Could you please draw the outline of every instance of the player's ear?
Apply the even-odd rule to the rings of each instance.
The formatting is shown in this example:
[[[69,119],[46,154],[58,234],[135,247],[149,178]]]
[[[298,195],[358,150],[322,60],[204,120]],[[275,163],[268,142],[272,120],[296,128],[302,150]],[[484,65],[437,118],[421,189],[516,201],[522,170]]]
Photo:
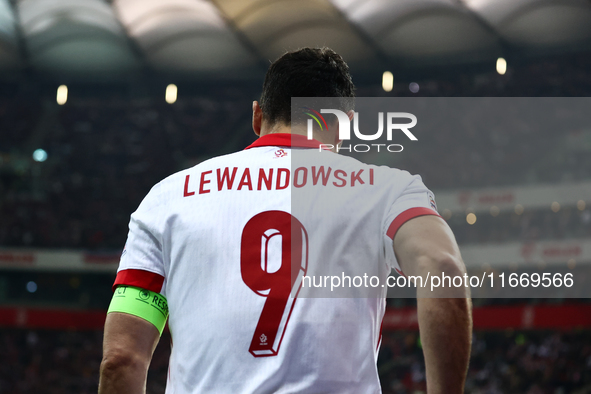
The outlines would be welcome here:
[[[253,116],[252,117],[252,126],[254,133],[258,136],[260,136],[261,131],[262,119],[262,110],[258,102],[255,100],[252,105]]]
[[[353,121],[354,116],[354,112],[353,110],[349,110],[347,113],[347,115],[349,119],[349,121]]]

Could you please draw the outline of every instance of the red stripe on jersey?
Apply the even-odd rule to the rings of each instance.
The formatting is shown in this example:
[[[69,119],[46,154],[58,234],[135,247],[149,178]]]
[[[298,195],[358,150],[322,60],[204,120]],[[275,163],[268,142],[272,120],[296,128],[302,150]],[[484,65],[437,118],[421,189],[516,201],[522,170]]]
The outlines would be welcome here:
[[[437,212],[429,208],[423,207],[414,207],[416,208],[411,208],[404,211],[395,218],[390,225],[387,231],[387,236],[393,239],[395,235],[398,230],[404,223],[413,218],[421,216],[430,215],[440,216]]]
[[[147,290],[159,293],[162,289],[164,277],[158,274],[148,271],[136,269],[127,269],[118,272],[113,287],[113,292],[118,285],[123,285],[139,287]]]
[[[380,345],[382,341],[383,323],[385,314],[382,318],[382,321],[380,327],[379,335],[377,344],[376,349],[376,351],[378,351],[380,347]]]
[[[320,141],[314,139],[308,140],[306,136],[294,134],[286,133],[278,133],[274,134],[268,134],[261,137],[253,143],[244,149],[248,149],[256,147],[269,146],[301,147],[308,148],[318,148],[321,143]]]

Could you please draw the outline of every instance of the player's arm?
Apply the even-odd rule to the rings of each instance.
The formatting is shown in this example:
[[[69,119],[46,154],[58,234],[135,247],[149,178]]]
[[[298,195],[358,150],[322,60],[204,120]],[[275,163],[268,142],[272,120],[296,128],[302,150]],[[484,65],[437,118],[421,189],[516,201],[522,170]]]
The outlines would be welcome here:
[[[469,290],[462,287],[451,293],[449,288],[441,290],[437,294],[431,293],[430,287],[417,287],[417,309],[421,340],[425,359],[427,379],[427,390],[429,394],[450,394],[463,393],[470,354],[472,329],[471,304]],[[443,272],[448,276],[463,276],[466,270],[453,234],[446,222],[438,216],[429,215],[415,218],[408,221],[401,226],[394,237],[394,249],[399,263],[406,276],[422,276],[424,280],[429,272],[431,276],[439,275]],[[439,297],[452,296],[457,298],[432,298]]]
[[[159,294],[142,289],[128,286],[120,286],[115,292],[106,319],[103,344],[103,357],[100,368],[99,394],[145,394],[148,367],[166,321],[167,309],[165,298]]]
[[[145,391],[148,367],[154,350],[160,336],[154,325],[138,317],[124,313],[115,312],[107,315],[103,347],[103,357],[100,368],[99,394],[143,394]]]

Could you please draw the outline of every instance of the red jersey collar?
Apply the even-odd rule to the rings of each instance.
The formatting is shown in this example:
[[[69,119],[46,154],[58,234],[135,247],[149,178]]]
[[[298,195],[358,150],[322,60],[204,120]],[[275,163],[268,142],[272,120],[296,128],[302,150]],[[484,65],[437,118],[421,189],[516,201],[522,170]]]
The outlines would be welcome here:
[[[314,148],[318,148],[322,143],[316,139],[308,140],[305,136],[296,134],[284,133],[277,133],[275,134],[268,134],[259,138],[253,143],[244,149],[248,149],[256,147],[271,146],[293,147]]]

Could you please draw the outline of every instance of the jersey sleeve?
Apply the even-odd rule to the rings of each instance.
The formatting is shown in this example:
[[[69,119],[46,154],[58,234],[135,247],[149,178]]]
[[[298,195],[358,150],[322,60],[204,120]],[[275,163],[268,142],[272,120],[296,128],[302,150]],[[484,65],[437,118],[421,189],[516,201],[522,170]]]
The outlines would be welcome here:
[[[386,259],[389,267],[394,269],[401,275],[402,271],[396,259],[392,242],[398,230],[404,223],[413,218],[426,215],[434,215],[439,216],[434,195],[423,183],[420,176],[414,175],[408,185],[394,202],[390,206],[385,218],[383,230],[386,254]]]
[[[113,285],[113,290],[120,285],[134,286],[160,293],[163,289],[165,277],[160,225],[161,219],[161,205],[158,200],[158,184],[150,192],[144,199],[138,208],[131,216],[127,241],[121,257],[116,279]]]

